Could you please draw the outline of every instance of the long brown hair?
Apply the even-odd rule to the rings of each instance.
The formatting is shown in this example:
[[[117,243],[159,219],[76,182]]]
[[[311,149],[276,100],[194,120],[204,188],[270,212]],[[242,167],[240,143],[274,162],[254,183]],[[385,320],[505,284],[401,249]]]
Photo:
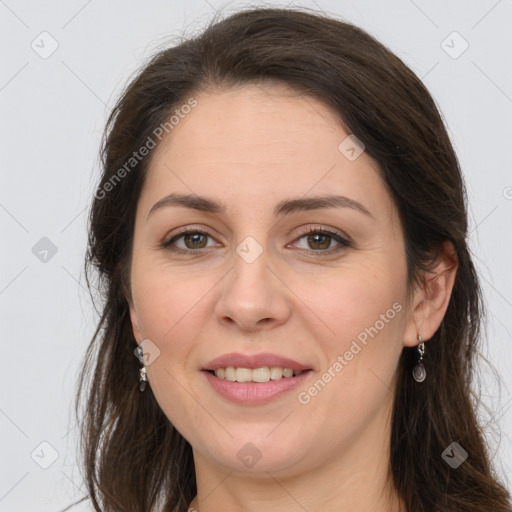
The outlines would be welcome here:
[[[262,81],[275,81],[323,102],[339,115],[340,122],[364,144],[367,153],[374,158],[397,206],[404,230],[409,288],[421,282],[421,275],[430,269],[436,249],[445,239],[453,242],[459,265],[450,302],[443,322],[429,343],[425,361],[430,375],[420,386],[410,376],[416,350],[404,347],[399,364],[392,422],[390,473],[394,485],[409,512],[510,512],[509,495],[493,472],[480,427],[477,422],[472,384],[483,310],[481,292],[466,240],[468,232],[465,190],[460,168],[437,107],[423,84],[401,60],[366,32],[348,23],[305,9],[244,9],[223,20],[213,20],[202,33],[156,54],[129,84],[115,106],[106,125],[101,154],[103,171],[90,213],[89,242],[85,265],[88,287],[100,291],[102,302],[99,325],[87,350],[77,392],[76,413],[82,417],[81,446],[85,479],[95,510],[106,512],[151,511],[159,502],[167,512],[183,512],[197,492],[191,446],[172,425],[159,406],[149,386],[143,396],[138,389],[139,360],[133,355],[136,345],[129,317],[130,263],[136,206],[152,153],[127,170],[126,162],[178,108],[194,95]],[[455,470],[440,456],[452,442],[458,442],[470,456]]]

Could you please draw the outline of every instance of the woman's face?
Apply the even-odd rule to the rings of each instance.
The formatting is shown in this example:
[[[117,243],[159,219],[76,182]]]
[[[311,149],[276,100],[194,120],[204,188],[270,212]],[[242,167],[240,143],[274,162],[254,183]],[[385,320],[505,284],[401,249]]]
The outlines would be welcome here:
[[[239,471],[268,471],[284,475],[335,462],[341,455],[375,453],[388,432],[393,392],[392,380],[403,345],[415,344],[415,329],[406,305],[406,265],[403,234],[397,211],[373,160],[348,135],[329,109],[312,98],[296,96],[283,87],[250,85],[221,93],[196,95],[197,105],[174,126],[155,152],[137,207],[131,274],[131,316],[136,339],[149,354],[146,366],[150,386],[165,415],[191,444],[197,460]],[[285,368],[309,370],[293,378]],[[219,377],[207,371],[220,368]]]

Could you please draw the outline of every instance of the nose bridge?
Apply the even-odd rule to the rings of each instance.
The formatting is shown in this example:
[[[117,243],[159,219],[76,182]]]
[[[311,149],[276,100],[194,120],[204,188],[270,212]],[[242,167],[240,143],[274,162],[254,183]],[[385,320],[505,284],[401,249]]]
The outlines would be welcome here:
[[[279,324],[286,320],[290,312],[289,304],[286,295],[286,288],[283,284],[273,273],[271,259],[268,251],[252,237],[246,237],[236,248],[236,253],[233,259],[233,269],[223,282],[223,289],[215,310],[221,320],[230,320],[244,329],[249,330],[257,328],[262,325]]]
[[[272,285],[269,279],[269,261],[268,252],[263,249],[255,246],[253,241],[243,241],[236,249],[236,255],[233,262],[233,271],[230,279],[231,293],[236,293],[240,299],[244,297],[256,299],[260,302],[271,292]]]

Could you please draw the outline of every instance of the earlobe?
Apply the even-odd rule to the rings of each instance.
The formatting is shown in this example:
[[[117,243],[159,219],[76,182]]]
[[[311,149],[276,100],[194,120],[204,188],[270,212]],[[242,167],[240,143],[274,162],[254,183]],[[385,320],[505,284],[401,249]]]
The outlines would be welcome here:
[[[439,251],[436,265],[431,271],[425,275],[424,286],[418,289],[413,302],[412,323],[408,327],[404,341],[405,346],[414,346],[418,344],[418,335],[422,336],[423,341],[430,340],[441,324],[449,304],[458,267],[458,261],[453,244],[449,241],[445,241]]]

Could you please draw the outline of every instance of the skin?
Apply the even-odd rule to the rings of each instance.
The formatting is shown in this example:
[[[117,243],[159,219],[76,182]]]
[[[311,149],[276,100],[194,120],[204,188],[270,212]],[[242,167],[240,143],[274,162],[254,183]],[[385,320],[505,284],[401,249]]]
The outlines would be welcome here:
[[[453,249],[447,242],[440,253],[437,266],[424,287],[415,288],[408,301],[403,233],[397,210],[379,174],[376,162],[365,152],[351,162],[337,147],[348,135],[334,113],[315,99],[299,96],[281,85],[262,84],[195,96],[199,104],[164,138],[154,154],[137,207],[131,274],[130,314],[136,341],[148,339],[161,351],[147,366],[148,381],[162,410],[193,448],[199,494],[190,505],[201,511],[299,511],[342,510],[346,512],[401,510],[401,504],[388,481],[390,423],[394,385],[393,380],[402,347],[418,345],[418,332],[427,340],[436,332],[446,311],[457,267]],[[200,369],[213,358],[229,352],[253,353],[272,352],[306,363],[314,370],[300,388],[262,405],[238,405],[223,399],[211,388]],[[397,302],[403,307],[307,405],[298,402],[298,393],[307,389],[350,348],[352,341]],[[336,193],[360,202],[372,216],[347,207],[300,211],[275,217],[272,209],[281,200]],[[147,216],[153,205],[169,193],[195,194],[226,203],[225,213],[205,213],[181,206],[164,207]],[[175,239],[174,247],[197,251],[193,254],[178,254],[159,246],[187,225],[210,236]],[[310,227],[338,231],[352,241],[352,247],[343,247],[333,238],[310,239],[299,230]],[[250,235],[264,251],[249,264],[235,250]],[[258,448],[262,458],[250,469],[238,459],[237,452],[249,442]]]

